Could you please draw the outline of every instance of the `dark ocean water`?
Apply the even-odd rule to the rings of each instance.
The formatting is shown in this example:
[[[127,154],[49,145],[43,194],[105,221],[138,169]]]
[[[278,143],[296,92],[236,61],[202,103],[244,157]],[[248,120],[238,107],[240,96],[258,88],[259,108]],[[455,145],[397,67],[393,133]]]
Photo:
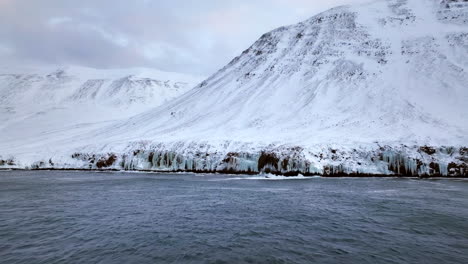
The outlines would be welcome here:
[[[64,172],[41,172],[17,171],[13,172],[0,172],[0,263],[248,263],[468,263],[468,180],[429,180],[368,178],[356,179],[315,178],[303,180],[272,180],[248,177],[213,175]]]

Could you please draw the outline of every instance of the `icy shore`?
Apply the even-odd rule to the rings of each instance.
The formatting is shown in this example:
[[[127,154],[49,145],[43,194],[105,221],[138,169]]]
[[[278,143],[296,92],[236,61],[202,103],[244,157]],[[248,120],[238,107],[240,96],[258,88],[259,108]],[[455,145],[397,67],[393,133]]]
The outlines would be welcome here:
[[[57,169],[102,170],[153,171],[176,172],[191,172],[241,174],[251,174],[270,173],[278,175],[293,176],[300,174],[307,176],[317,175],[326,176],[393,176],[468,177],[468,147],[457,147],[406,146],[402,145],[397,147],[385,146],[380,146],[360,148],[335,148],[325,147],[309,148],[286,146],[276,146],[272,145],[252,148],[245,145],[238,145],[234,148],[232,144],[227,142],[224,149],[208,144],[185,143],[180,142],[169,145],[165,144],[148,145],[142,144],[137,144],[120,153],[99,153],[77,152],[66,155],[58,155],[45,159],[36,160],[32,158],[24,160],[0,157],[0,169]]]

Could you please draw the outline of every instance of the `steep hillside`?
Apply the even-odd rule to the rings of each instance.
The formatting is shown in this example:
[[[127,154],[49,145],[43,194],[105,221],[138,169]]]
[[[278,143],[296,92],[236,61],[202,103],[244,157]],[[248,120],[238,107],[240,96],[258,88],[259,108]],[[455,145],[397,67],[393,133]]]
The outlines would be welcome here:
[[[355,142],[393,141],[399,143],[458,144],[467,142],[466,130],[468,126],[466,104],[468,97],[468,27],[468,2],[450,2],[438,5],[439,1],[401,1],[380,1],[370,5],[353,7],[340,7],[321,14],[299,24],[275,30],[264,35],[251,47],[216,74],[204,82],[189,94],[166,107],[132,119],[146,133],[142,134],[152,140],[170,130],[176,131],[171,139],[208,137],[221,139],[277,141],[300,143]]]
[[[467,175],[468,113],[468,1],[412,0],[381,0],[365,5],[339,7],[317,15],[306,21],[295,25],[279,28],[264,35],[248,49],[218,72],[184,95],[169,103],[126,120],[115,122],[104,128],[73,131],[74,144],[69,144],[67,137],[57,134],[63,147],[54,148],[57,154],[53,163],[64,167],[241,172],[261,172],[319,174],[372,174]],[[33,156],[28,154],[41,145],[23,141],[0,145],[0,150],[13,156],[24,166],[41,157],[40,167],[49,167],[47,152]]]

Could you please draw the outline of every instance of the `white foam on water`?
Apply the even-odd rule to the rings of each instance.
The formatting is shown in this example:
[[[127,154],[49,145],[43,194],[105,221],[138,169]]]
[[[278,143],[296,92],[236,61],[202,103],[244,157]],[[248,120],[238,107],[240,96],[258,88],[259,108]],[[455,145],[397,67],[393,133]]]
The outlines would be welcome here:
[[[254,176],[237,177],[222,179],[219,180],[305,180],[321,178],[323,178],[319,176],[307,177],[301,174],[297,176],[285,176],[270,174],[262,174]]]

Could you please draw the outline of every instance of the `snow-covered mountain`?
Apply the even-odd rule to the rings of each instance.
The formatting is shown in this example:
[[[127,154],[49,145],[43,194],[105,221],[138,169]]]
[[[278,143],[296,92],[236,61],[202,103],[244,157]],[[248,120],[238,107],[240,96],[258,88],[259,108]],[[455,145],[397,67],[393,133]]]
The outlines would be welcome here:
[[[37,68],[22,68],[6,67],[0,68],[0,130],[6,139],[10,133],[15,138],[34,137],[42,133],[57,130],[66,131],[74,127],[92,123],[100,123],[130,117],[163,104],[186,92],[203,80],[199,77],[165,72],[149,69],[133,69],[101,70],[88,68],[67,66],[58,68],[45,67]]]
[[[252,172],[270,171],[285,174],[293,172],[328,174],[406,174],[467,175],[468,152],[465,147],[468,143],[468,1],[454,0],[380,0],[364,5],[338,7],[317,15],[299,24],[279,28],[263,35],[258,41],[218,72],[184,95],[164,105],[126,120],[115,122],[104,127],[67,131],[75,140],[72,145],[62,133],[53,134],[59,146],[32,156],[29,154],[42,146],[36,142],[49,142],[43,136],[29,140],[10,138],[8,144],[0,143],[0,152],[11,155],[23,166],[39,160],[38,167],[122,168],[129,169]],[[50,150],[57,154],[50,157]]]
[[[31,109],[70,104],[97,104],[120,109],[127,109],[138,105],[147,110],[148,106],[153,107],[158,106],[178,96],[192,88],[202,80],[200,77],[141,68],[131,69],[103,70],[72,66],[54,68],[48,67],[32,68],[0,67],[0,102],[3,107],[9,107],[25,111]]]

